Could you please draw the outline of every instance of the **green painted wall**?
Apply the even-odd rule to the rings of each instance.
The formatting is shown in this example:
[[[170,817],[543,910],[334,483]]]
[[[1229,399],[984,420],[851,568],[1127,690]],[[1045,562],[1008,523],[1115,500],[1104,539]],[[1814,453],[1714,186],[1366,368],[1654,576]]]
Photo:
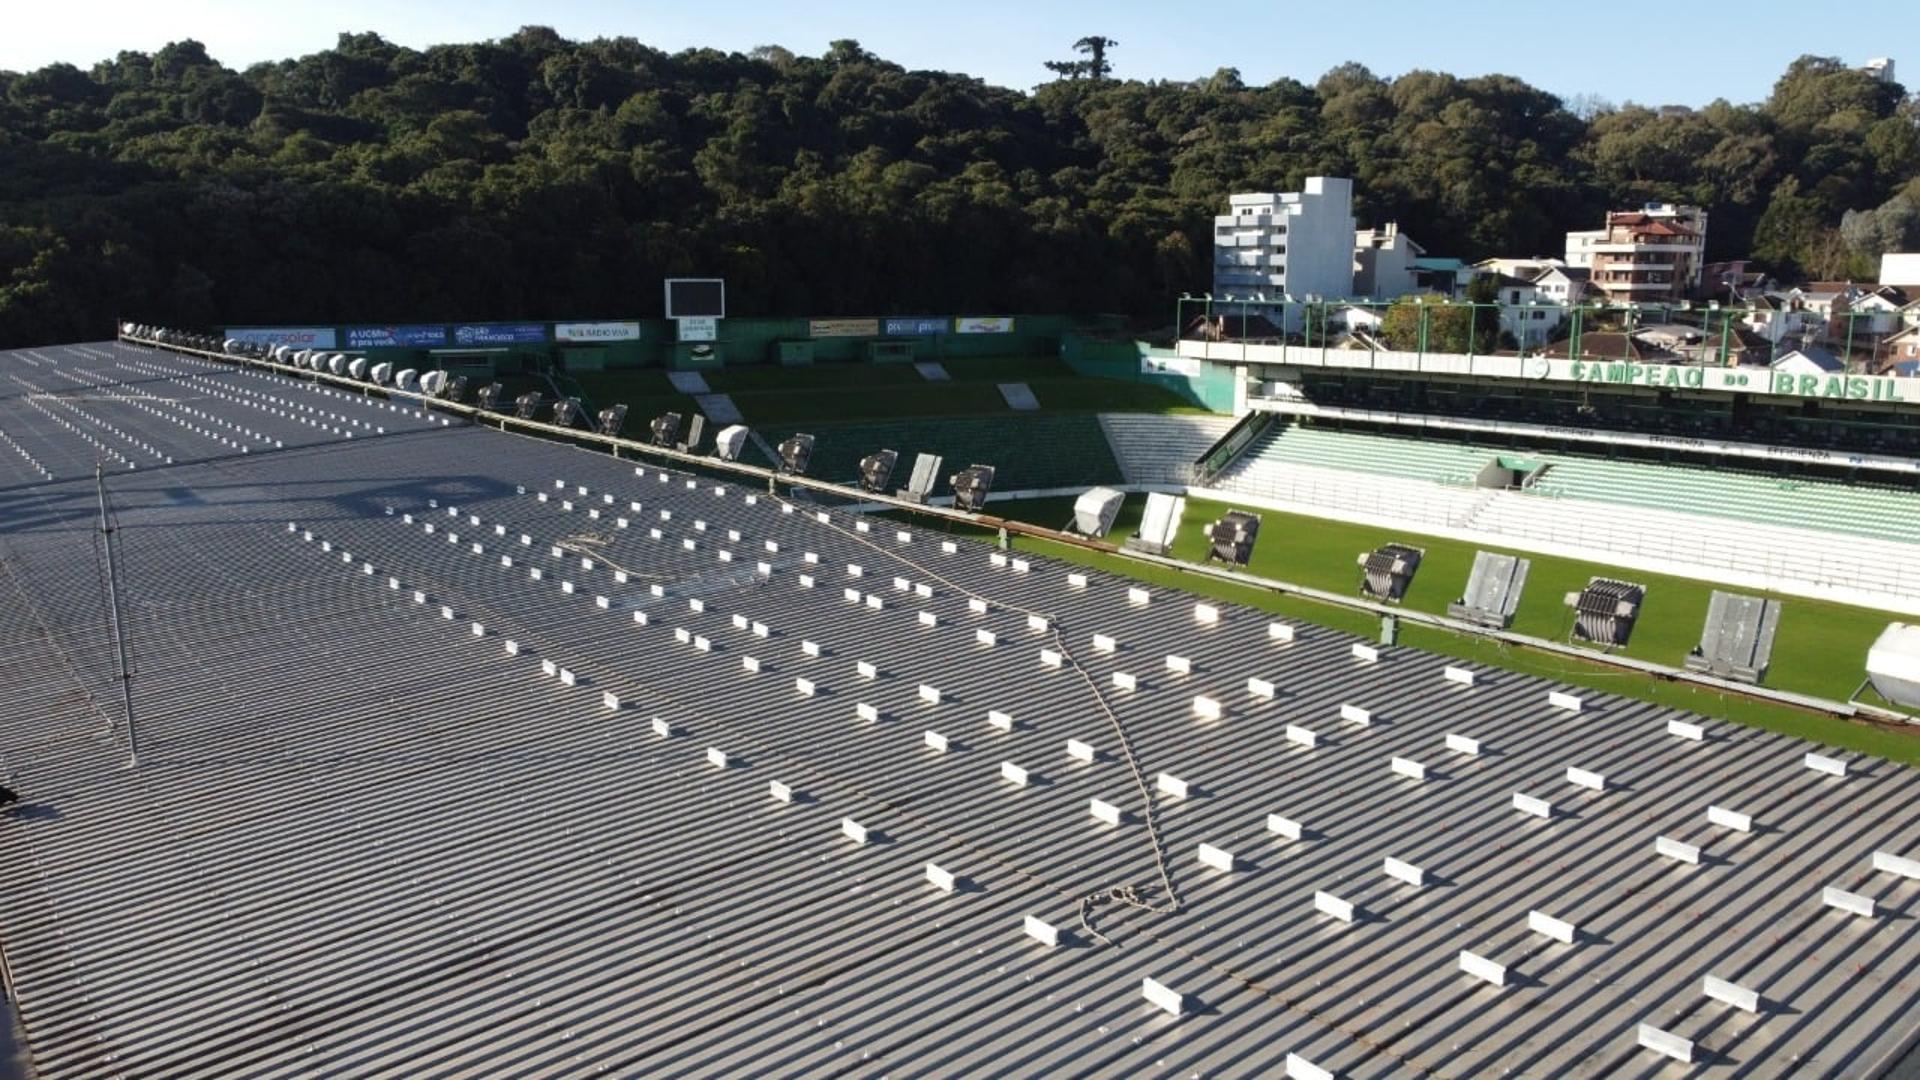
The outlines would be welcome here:
[[[1146,360],[1178,360],[1175,350],[1154,347],[1140,341],[1110,336],[1070,333],[1062,340],[1060,356],[1075,372],[1082,375],[1145,383],[1166,388],[1211,411],[1230,414],[1234,409],[1235,385],[1240,376],[1230,364],[1202,363],[1196,376],[1147,370]]]

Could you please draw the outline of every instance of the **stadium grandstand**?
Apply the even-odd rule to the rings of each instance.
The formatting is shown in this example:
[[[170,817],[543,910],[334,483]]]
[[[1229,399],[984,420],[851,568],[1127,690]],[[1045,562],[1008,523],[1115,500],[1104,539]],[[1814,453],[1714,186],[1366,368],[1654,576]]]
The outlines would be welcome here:
[[[117,341],[0,354],[0,731],[10,808],[0,824],[0,963],[36,1076],[552,1075],[1575,1076],[1891,1076],[1920,1043],[1920,773],[1886,760],[1578,684],[1358,636],[1078,562],[968,539],[951,528],[1005,522],[847,487],[847,440],[899,439],[966,457],[1032,445],[1090,457],[1104,479],[1202,492],[1305,471],[1406,485],[1404,498],[1514,496],[1557,507],[1604,505],[1576,483],[1556,494],[1481,489],[1468,464],[1517,452],[1436,448],[1277,407],[1296,398],[1262,391],[1245,419],[1023,418],[952,432],[814,425],[816,456],[779,472],[715,449],[619,435],[618,416],[518,403],[447,374],[128,325]],[[1367,447],[1403,444],[1402,464],[1383,468]],[[1066,475],[1033,468],[1016,481],[1044,486]]]
[[[1177,351],[1190,361],[1232,369],[1245,388],[1240,425],[1197,465],[1196,485],[1262,505],[1419,528],[1430,533],[1909,612],[1920,611],[1920,380],[1891,375],[1794,375],[1733,365],[1530,356],[1392,352],[1383,348],[1306,347],[1275,338],[1266,342],[1182,340]]]

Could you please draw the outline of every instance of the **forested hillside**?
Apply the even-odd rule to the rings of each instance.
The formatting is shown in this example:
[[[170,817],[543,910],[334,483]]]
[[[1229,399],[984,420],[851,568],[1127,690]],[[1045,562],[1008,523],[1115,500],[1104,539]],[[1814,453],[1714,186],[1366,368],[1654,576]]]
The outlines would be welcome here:
[[[370,35],[343,35],[329,52],[232,71],[191,41],[94,65],[0,74],[0,346],[102,336],[117,313],[172,325],[657,314],[662,275],[709,272],[730,278],[733,313],[1115,311],[1166,322],[1175,292],[1207,288],[1210,220],[1230,190],[1292,190],[1310,173],[1355,177],[1362,224],[1394,219],[1433,253],[1465,256],[1558,253],[1564,229],[1597,226],[1603,208],[1659,197],[1711,207],[1710,257],[1752,254],[1783,273],[1869,275],[1878,250],[1920,243],[1920,106],[1832,59],[1802,58],[1763,103],[1690,109],[1580,108],[1512,79],[1416,72],[1390,81],[1345,63],[1316,81],[1246,86],[1231,69],[1191,84],[1070,76],[1021,93],[950,73],[908,71],[843,40],[817,58],[770,46],[746,55],[701,50],[667,54],[630,39],[571,42],[534,27],[505,40],[411,51]]]

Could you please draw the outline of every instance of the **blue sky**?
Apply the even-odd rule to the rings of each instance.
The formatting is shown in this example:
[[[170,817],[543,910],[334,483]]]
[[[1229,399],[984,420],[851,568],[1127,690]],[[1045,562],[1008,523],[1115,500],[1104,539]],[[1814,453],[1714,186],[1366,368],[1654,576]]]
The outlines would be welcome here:
[[[1872,56],[1893,55],[1903,82],[1920,87],[1920,0],[1865,0],[1834,9],[1770,0],[1749,0],[1731,7],[1621,0],[1599,5],[1520,3],[1509,0],[1354,0],[1340,5],[1244,0],[1076,3],[1053,0],[978,0],[940,4],[871,0],[679,0],[548,0],[539,4],[498,0],[171,0],[68,0],[12,4],[0,33],[0,69],[25,70],[61,59],[84,67],[123,49],[150,51],[179,37],[195,37],[231,67],[327,48],[340,30],[373,31],[410,47],[504,36],[524,24],[550,25],[569,38],[628,35],[670,51],[702,44],[733,51],[774,43],[804,54],[819,54],[831,39],[850,37],[882,56],[910,67],[965,71],[997,84],[1026,89],[1050,77],[1041,62],[1069,56],[1071,41],[1096,32],[1121,42],[1111,57],[1121,77],[1193,80],[1232,66],[1252,85],[1288,75],[1310,83],[1333,64],[1355,59],[1386,76],[1424,67],[1464,75],[1505,72],[1565,97],[1586,93],[1617,103],[1701,105],[1719,96],[1737,102],[1759,101],[1792,58],[1808,51],[1858,63]]]

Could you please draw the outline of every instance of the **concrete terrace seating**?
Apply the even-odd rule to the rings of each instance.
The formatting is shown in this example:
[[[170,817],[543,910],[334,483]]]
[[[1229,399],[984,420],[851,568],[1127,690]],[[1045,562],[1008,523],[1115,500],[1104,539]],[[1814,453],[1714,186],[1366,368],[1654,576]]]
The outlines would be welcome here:
[[[1710,470],[1693,466],[1556,456],[1535,490],[1542,495],[1666,510],[1911,543],[1920,537],[1920,492],[1857,486],[1825,481]]]
[[[1104,413],[1099,420],[1125,480],[1130,483],[1181,483],[1187,480],[1193,463],[1234,426],[1236,419],[1230,416],[1168,415],[1128,413]]]
[[[1294,425],[1276,425],[1233,466],[1232,473],[1258,472],[1298,465],[1376,474],[1435,483],[1469,486],[1481,468],[1501,452],[1490,448],[1463,446],[1441,442]]]
[[[901,457],[890,488],[905,485],[916,453],[933,452],[946,458],[935,494],[948,494],[946,477],[975,462],[996,466],[995,493],[1081,487],[1122,482],[1122,476],[1097,417],[1084,414],[1037,415],[969,418],[918,418],[889,421],[779,426],[763,433],[773,446],[795,431],[807,431],[817,436],[810,475],[827,480],[852,483],[858,476],[858,460],[884,447],[898,450]]]
[[[1209,489],[1283,504],[1294,504],[1309,513],[1361,514],[1432,527],[1459,527],[1467,521],[1486,493],[1478,489],[1378,474],[1366,474],[1268,459],[1249,462],[1245,458],[1230,474],[1217,480]]]
[[[1475,531],[1494,534],[1514,542],[1579,548],[1614,555],[1713,567],[1717,569],[1909,597],[1920,593],[1920,533],[1904,543],[1852,538],[1836,544],[1833,535],[1804,528],[1641,507],[1623,515],[1611,506],[1511,492],[1486,493],[1467,525]]]

